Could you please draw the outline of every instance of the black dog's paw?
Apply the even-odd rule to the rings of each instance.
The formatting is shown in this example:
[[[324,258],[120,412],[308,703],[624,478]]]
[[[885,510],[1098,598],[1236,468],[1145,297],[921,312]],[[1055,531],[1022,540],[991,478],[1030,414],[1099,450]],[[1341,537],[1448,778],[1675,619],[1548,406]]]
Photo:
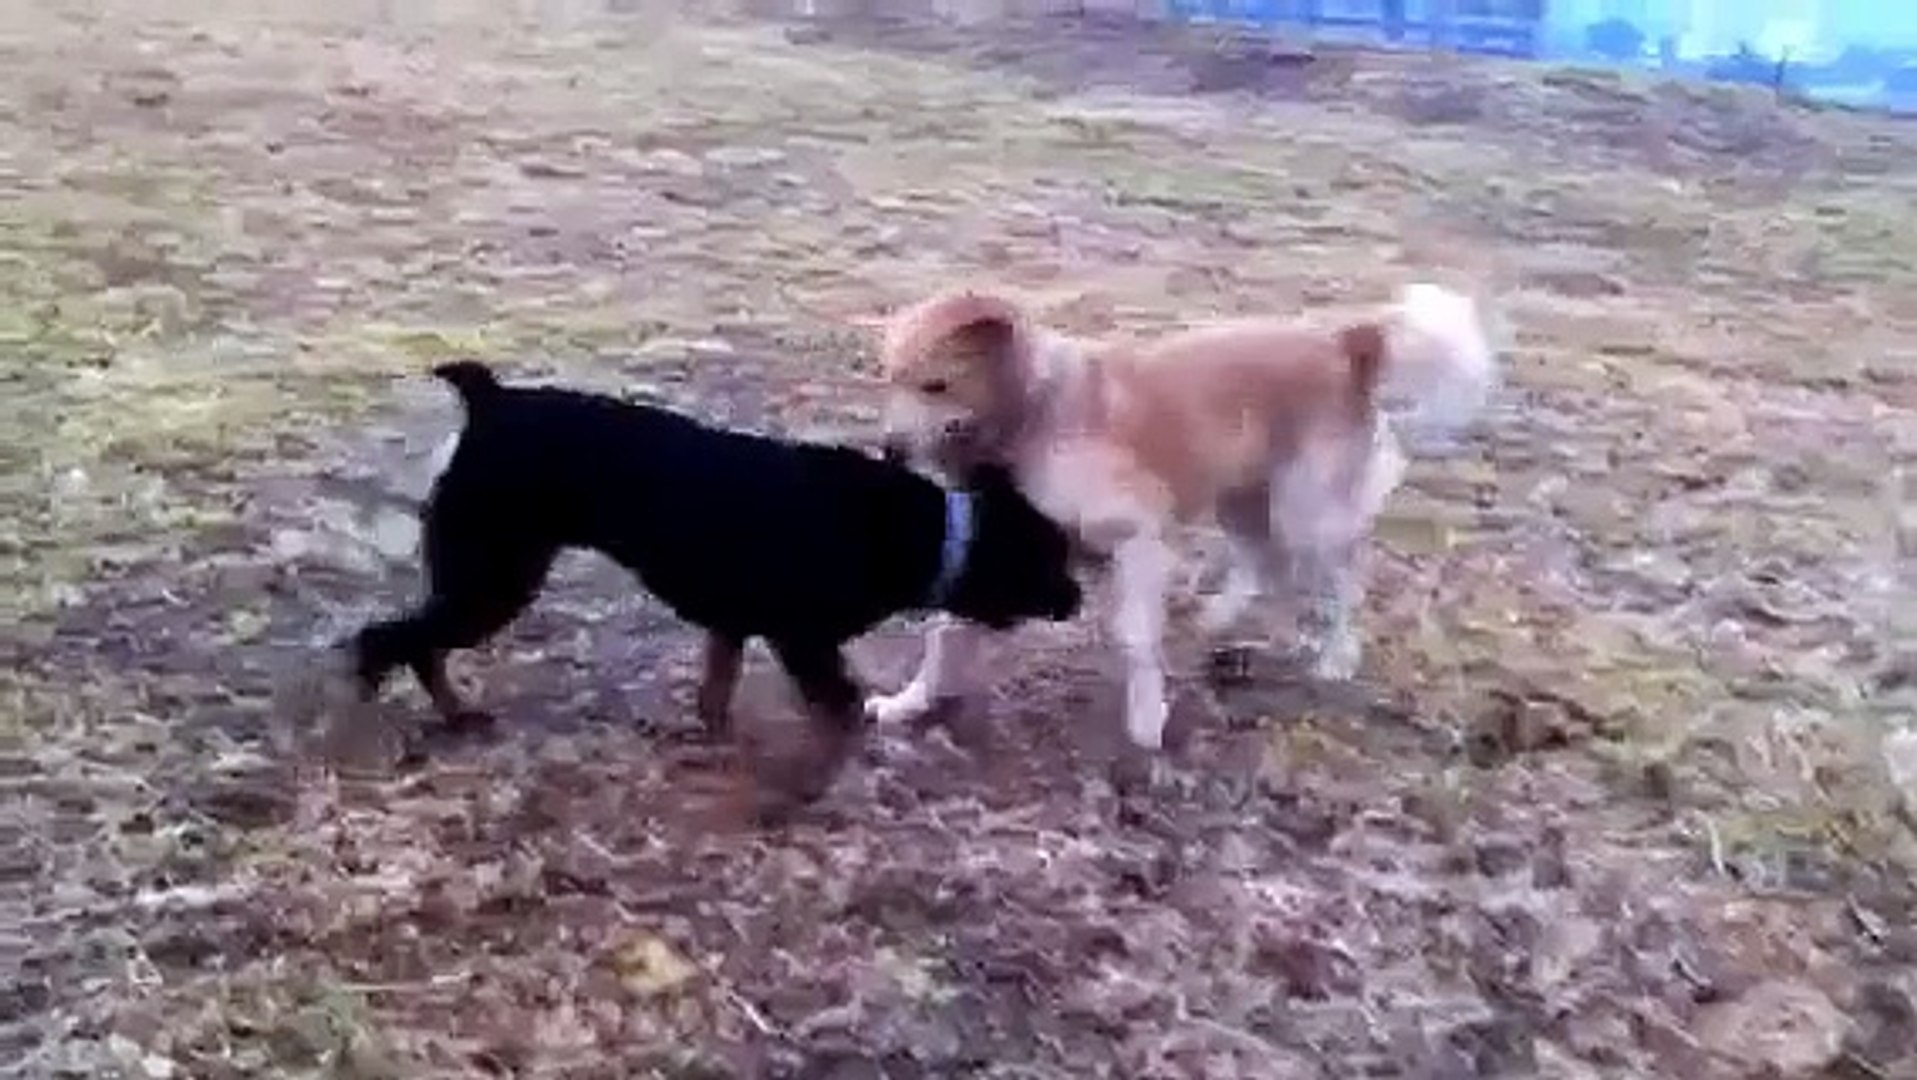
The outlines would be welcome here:
[[[805,810],[820,801],[829,785],[802,776],[794,762],[783,762],[776,766],[759,770],[751,800],[751,819],[759,828],[776,829],[788,825]]]
[[[844,732],[827,737],[815,743],[768,754],[762,750],[752,755],[752,781],[754,789],[754,817],[761,826],[782,826],[800,811],[821,801],[834,785],[848,763],[858,756],[862,739],[855,732]]]
[[[491,732],[496,726],[496,718],[486,711],[475,709],[462,709],[443,718],[442,726],[448,734],[461,735],[479,735]]]
[[[1244,645],[1220,645],[1212,648],[1207,654],[1206,679],[1215,686],[1228,688],[1242,686],[1250,682],[1253,657],[1253,649]]]
[[[811,803],[788,792],[761,791],[753,798],[751,806],[751,821],[754,826],[763,829],[778,829],[787,826]]]
[[[417,737],[408,737],[401,740],[394,762],[394,769],[403,772],[413,772],[423,767],[428,763],[429,757],[424,740]]]

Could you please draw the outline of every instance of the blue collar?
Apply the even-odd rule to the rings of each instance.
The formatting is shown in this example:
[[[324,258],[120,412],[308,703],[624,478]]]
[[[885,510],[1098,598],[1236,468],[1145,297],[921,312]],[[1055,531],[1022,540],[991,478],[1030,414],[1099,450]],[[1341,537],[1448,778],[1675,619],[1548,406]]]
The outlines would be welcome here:
[[[964,569],[973,536],[974,520],[972,496],[968,492],[948,489],[945,493],[945,525],[939,567],[930,589],[927,602],[930,608],[941,608],[950,598],[950,594]]]

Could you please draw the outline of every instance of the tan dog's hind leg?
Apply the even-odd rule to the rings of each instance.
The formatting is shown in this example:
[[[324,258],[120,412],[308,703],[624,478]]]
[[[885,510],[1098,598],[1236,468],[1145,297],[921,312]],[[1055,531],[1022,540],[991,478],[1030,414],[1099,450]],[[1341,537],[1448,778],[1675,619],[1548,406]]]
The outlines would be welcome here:
[[[1263,598],[1265,590],[1264,551],[1247,539],[1228,532],[1226,536],[1229,558],[1226,576],[1219,592],[1206,599],[1198,614],[1198,626],[1207,637],[1220,637],[1234,630],[1254,603]]]
[[[876,724],[887,725],[918,721],[940,705],[963,695],[969,690],[981,628],[948,614],[939,614],[932,617],[926,640],[926,651],[918,671],[908,685],[896,693],[869,697],[865,706],[868,715]]]
[[[1123,653],[1127,670],[1125,720],[1127,733],[1134,746],[1151,751],[1161,750],[1169,712],[1163,656],[1163,640],[1167,595],[1174,564],[1173,552],[1159,535],[1147,532],[1121,541],[1114,550],[1114,578],[1118,594],[1114,610],[1113,631]]]
[[[1336,682],[1349,680],[1356,675],[1363,651],[1354,624],[1355,611],[1361,606],[1364,594],[1356,542],[1328,545],[1302,554],[1298,561],[1300,591],[1308,598],[1306,636],[1314,656],[1311,671],[1314,678]]]
[[[1248,610],[1265,596],[1274,579],[1283,577],[1276,572],[1283,561],[1283,552],[1272,540],[1270,495],[1263,486],[1225,496],[1216,511],[1227,544],[1228,560],[1226,577],[1219,592],[1208,598],[1198,613],[1198,627],[1207,637],[1218,638],[1236,629]]]
[[[1291,556],[1294,594],[1307,602],[1300,634],[1313,657],[1312,675],[1328,681],[1345,681],[1356,675],[1362,651],[1354,622],[1363,598],[1362,556],[1365,541],[1386,499],[1402,479],[1407,463],[1392,430],[1381,422],[1364,443],[1353,446],[1329,444],[1317,448],[1273,480],[1272,522]]]

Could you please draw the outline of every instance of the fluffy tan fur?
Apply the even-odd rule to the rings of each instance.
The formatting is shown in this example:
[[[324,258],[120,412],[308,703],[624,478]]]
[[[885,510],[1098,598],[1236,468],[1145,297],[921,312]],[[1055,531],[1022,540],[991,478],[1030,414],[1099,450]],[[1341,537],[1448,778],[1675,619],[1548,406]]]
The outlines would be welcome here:
[[[1355,673],[1360,650],[1351,622],[1360,597],[1357,547],[1406,467],[1393,424],[1441,434],[1460,429],[1475,415],[1495,381],[1495,357],[1477,301],[1435,285],[1415,284],[1388,307],[1323,327],[1281,317],[1223,322],[1144,341],[1100,343],[1076,340],[1041,325],[1010,297],[980,289],[931,296],[890,321],[880,352],[889,391],[885,425],[891,448],[953,466],[988,458],[1011,464],[1028,496],[1092,550],[1110,556],[1117,590],[1113,628],[1127,667],[1126,728],[1134,744],[1159,749],[1167,713],[1162,645],[1165,596],[1176,561],[1169,537],[1176,524],[1215,523],[1231,542],[1232,562],[1225,586],[1205,607],[1200,622],[1213,635],[1230,630],[1271,585],[1282,584],[1307,598],[1316,675],[1339,680]],[[933,626],[924,663],[910,685],[870,704],[881,723],[909,719],[964,690],[977,630],[948,620]]]

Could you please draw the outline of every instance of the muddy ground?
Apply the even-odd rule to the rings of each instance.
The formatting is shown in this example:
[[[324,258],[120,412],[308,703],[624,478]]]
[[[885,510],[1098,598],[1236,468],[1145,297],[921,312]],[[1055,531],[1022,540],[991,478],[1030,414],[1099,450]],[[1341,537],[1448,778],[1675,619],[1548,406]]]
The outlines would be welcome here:
[[[1909,480],[1917,433],[1917,129],[1883,119],[1590,73],[1266,45],[1103,20],[957,29],[874,20],[792,22],[549,5],[100,3],[41,4],[0,28],[0,240],[8,707],[0,722],[0,1070],[12,1076],[624,1076],[1891,1077],[1917,1075]],[[610,567],[581,556],[496,646],[460,662],[504,721],[493,739],[441,745],[412,773],[329,772],[276,748],[282,688],[358,619],[405,602],[416,582],[404,512],[457,410],[420,372],[439,356],[485,355],[513,373],[666,398],[744,425],[858,439],[873,422],[866,326],[956,272],[1003,280],[1079,331],[1148,330],[1206,314],[1370,301],[1413,275],[1494,273],[1514,332],[1510,388],[1466,448],[1419,464],[1380,530],[1362,679],[1351,689],[1311,687],[1271,648],[1244,687],[1212,688],[1181,629],[1174,783],[1147,798],[1112,785],[1118,698],[1095,618],[1000,643],[991,700],[951,736],[884,733],[823,806],[783,831],[750,830],[731,815],[729,755],[686,738],[691,637]],[[897,624],[858,647],[860,668],[892,686],[916,659],[915,628]],[[796,722],[767,663],[756,661],[742,723],[771,730]],[[396,689],[380,715],[417,722],[424,703]]]

